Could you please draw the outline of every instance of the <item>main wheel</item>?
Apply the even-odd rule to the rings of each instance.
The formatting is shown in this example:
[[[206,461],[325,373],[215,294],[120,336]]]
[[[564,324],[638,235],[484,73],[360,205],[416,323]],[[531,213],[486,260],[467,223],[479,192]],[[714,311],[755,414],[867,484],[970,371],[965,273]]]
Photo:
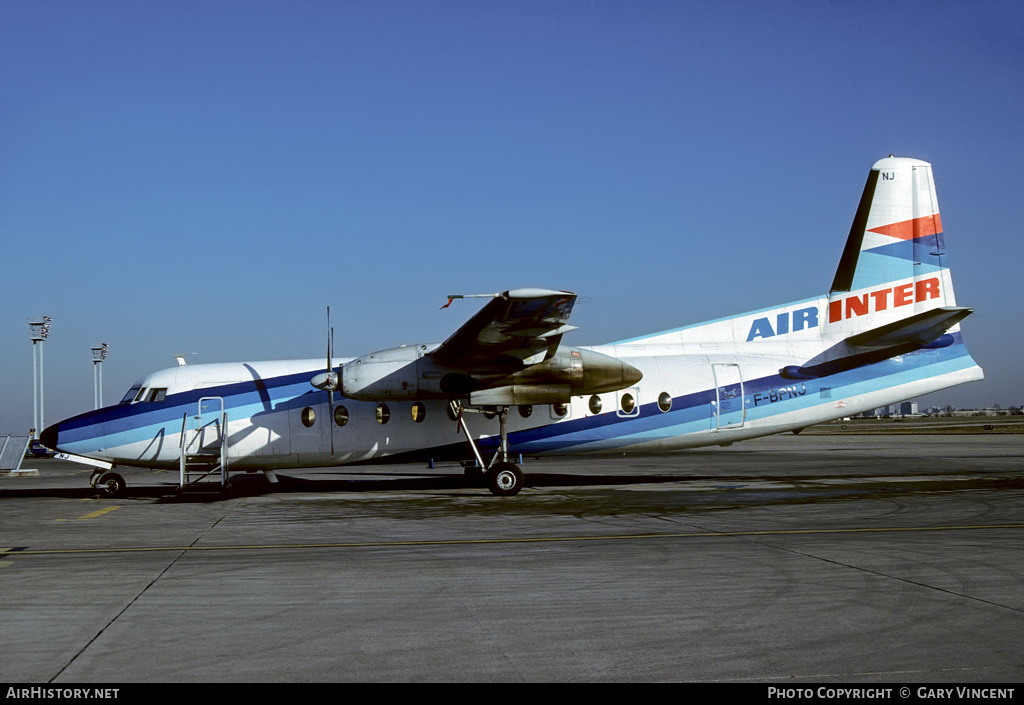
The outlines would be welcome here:
[[[108,496],[120,496],[124,491],[126,484],[122,476],[113,472],[109,472],[102,475],[97,482],[96,487],[103,490]]]
[[[503,462],[496,465],[487,472],[487,478],[488,486],[492,494],[499,496],[513,496],[520,492],[524,483],[523,475],[519,467],[512,463]]]

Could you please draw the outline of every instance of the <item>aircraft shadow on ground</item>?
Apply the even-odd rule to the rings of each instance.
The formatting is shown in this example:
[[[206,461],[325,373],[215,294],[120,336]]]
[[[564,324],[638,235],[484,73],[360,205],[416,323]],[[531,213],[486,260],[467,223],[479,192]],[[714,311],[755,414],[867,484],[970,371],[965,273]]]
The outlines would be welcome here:
[[[92,498],[121,499],[148,499],[166,502],[181,501],[219,501],[224,499],[284,493],[345,493],[419,491],[432,490],[479,490],[489,495],[484,482],[471,480],[461,473],[428,476],[406,473],[393,473],[386,475],[375,474],[373,478],[359,477],[312,479],[278,475],[278,481],[273,483],[260,473],[232,476],[227,492],[220,492],[216,483],[203,483],[184,492],[180,491],[178,485],[169,483],[149,484],[129,484],[119,496],[113,497],[89,486],[52,488],[40,487],[0,490],[0,499],[37,498],[85,499]],[[650,475],[533,473],[527,476],[526,488],[553,487],[633,485],[705,481],[713,478],[690,476],[681,477]]]
[[[397,472],[366,477],[353,474],[345,477],[301,478],[278,474],[278,482],[271,483],[263,474],[234,475],[226,492],[222,492],[216,483],[207,483],[182,492],[176,483],[129,484],[117,498],[90,487],[0,489],[0,499],[37,498],[136,500],[155,500],[159,502],[210,502],[238,498],[290,493],[326,493],[349,494],[376,492],[443,491],[458,492],[471,491],[485,497],[491,496],[483,482],[473,480],[460,473],[426,475]],[[615,487],[677,484],[682,490],[695,483],[704,483],[707,490],[743,490],[747,500],[763,503],[773,499],[786,502],[850,499],[861,497],[890,497],[911,493],[948,492],[952,490],[1024,490],[1024,477],[993,473],[972,474],[922,481],[907,477],[908,483],[878,482],[875,478],[834,475],[829,479],[844,478],[848,481],[838,485],[754,489],[751,483],[784,481],[788,478],[772,476],[647,475],[548,473],[529,473],[525,488]]]

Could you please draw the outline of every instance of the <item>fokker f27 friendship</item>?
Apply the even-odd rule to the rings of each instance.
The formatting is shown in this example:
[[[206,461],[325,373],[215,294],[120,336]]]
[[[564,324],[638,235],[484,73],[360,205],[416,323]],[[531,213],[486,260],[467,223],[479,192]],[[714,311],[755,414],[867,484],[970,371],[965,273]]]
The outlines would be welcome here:
[[[463,460],[467,473],[480,474],[495,495],[514,495],[524,486],[522,470],[512,459],[527,454],[648,453],[717,445],[808,427],[984,377],[964,346],[958,323],[972,312],[955,302],[930,163],[891,156],[874,163],[828,295],[609,344],[583,347],[562,343],[576,295],[566,291],[515,289],[496,294],[445,342],[404,346],[349,359],[327,359],[190,365],[154,372],[135,383],[119,404],[69,418],[44,430],[40,440],[47,447],[103,465],[179,469],[183,488],[211,473],[226,484],[228,471],[268,472],[284,469],[393,461]],[[116,494],[125,482],[116,472],[96,470],[92,483]]]

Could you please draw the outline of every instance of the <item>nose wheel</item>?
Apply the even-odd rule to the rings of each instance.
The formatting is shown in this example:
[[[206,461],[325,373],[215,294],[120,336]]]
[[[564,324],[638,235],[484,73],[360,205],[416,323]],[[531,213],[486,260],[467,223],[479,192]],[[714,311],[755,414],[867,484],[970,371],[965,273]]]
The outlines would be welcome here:
[[[95,488],[102,491],[108,496],[115,497],[122,495],[125,489],[126,485],[125,481],[122,476],[114,472],[105,472],[101,470],[96,470],[90,478],[90,484]]]

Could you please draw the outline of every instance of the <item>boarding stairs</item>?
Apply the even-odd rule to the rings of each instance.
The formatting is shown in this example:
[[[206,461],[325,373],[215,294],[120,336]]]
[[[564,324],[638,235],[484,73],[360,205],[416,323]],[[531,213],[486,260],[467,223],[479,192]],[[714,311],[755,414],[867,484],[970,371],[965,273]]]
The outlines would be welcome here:
[[[183,415],[179,457],[180,473],[179,494],[223,494],[227,491],[229,480],[227,418],[223,397],[203,397],[198,402],[196,415],[191,415],[187,412]]]
[[[18,475],[25,474],[38,474],[37,470],[29,470],[23,471],[21,467],[32,438],[32,435],[20,435],[16,436],[0,436],[0,474]]]

